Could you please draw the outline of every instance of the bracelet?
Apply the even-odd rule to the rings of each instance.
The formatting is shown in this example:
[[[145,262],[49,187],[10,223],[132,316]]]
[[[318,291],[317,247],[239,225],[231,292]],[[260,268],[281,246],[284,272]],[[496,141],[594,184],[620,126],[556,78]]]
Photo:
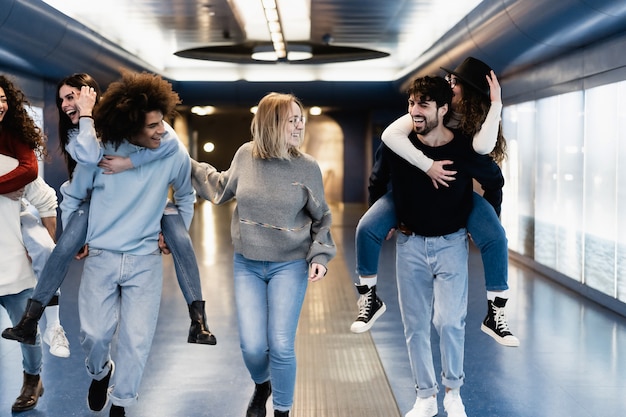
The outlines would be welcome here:
[[[79,120],[81,118],[89,118],[93,119],[93,116],[91,115],[83,115],[79,116]]]

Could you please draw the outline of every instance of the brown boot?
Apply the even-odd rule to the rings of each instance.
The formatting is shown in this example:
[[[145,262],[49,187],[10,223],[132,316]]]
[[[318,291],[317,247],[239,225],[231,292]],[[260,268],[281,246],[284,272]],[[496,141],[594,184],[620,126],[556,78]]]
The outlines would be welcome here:
[[[37,404],[39,397],[43,395],[44,389],[39,375],[32,375],[24,372],[24,380],[20,395],[16,400],[12,406],[12,411],[19,412],[30,410],[34,408]]]

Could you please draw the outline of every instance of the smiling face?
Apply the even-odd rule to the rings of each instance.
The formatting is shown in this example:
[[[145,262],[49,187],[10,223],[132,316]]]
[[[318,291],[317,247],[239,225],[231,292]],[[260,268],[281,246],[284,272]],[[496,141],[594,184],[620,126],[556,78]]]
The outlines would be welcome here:
[[[286,140],[289,146],[294,147],[299,147],[303,141],[305,120],[304,116],[302,114],[302,110],[296,102],[291,102],[291,106],[289,114],[288,121],[285,126],[285,132]]]
[[[59,89],[59,97],[60,105],[62,110],[71,120],[72,124],[77,125],[79,122],[79,118],[80,114],[76,106],[76,101],[80,94],[80,90],[74,87],[67,85],[62,85]]]
[[[408,110],[412,117],[415,130],[417,134],[426,135],[439,125],[440,110],[447,106],[437,108],[437,102],[430,100],[426,100],[422,97],[415,97],[415,95],[410,95],[408,102]]]
[[[5,116],[8,110],[8,101],[4,90],[1,86],[0,89],[0,123],[1,123]]]
[[[130,140],[133,144],[150,149],[155,149],[159,147],[161,142],[161,138],[165,131],[163,119],[163,114],[157,110],[146,113],[144,128]]]

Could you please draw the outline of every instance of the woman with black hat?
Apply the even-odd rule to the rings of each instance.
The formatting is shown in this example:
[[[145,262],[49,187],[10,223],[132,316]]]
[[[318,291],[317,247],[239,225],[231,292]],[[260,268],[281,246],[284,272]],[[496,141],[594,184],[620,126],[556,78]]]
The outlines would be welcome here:
[[[473,149],[480,154],[488,154],[499,164],[505,157],[506,143],[501,131],[500,118],[502,107],[500,86],[494,72],[487,64],[470,56],[453,70],[441,68],[448,73],[447,79],[453,91],[452,110],[447,127],[459,129],[472,138]],[[483,331],[505,346],[519,346],[519,340],[510,332],[504,310],[508,297],[508,250],[505,232],[498,219],[500,207],[493,207],[478,194],[474,192],[474,205],[467,227],[482,256],[488,297],[488,313],[481,326]],[[359,303],[359,316],[350,329],[354,332],[368,331],[385,309],[385,305],[376,295],[377,268],[380,249],[383,241],[390,236],[389,232],[396,224],[392,196],[388,193],[373,204],[359,222],[356,233],[357,267],[361,285],[357,285],[360,294]],[[412,145],[407,137],[414,127],[411,115],[407,113],[387,127],[381,137],[384,143],[396,153],[422,170],[432,179],[434,187],[447,186],[447,182],[453,181],[455,172],[444,168],[454,161],[433,161]]]

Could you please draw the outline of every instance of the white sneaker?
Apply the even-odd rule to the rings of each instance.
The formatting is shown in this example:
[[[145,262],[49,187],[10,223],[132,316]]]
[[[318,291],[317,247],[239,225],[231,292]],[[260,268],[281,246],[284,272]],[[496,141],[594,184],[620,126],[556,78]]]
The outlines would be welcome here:
[[[52,355],[63,358],[66,358],[70,356],[69,343],[65,335],[64,328],[60,325],[56,325],[58,326],[47,327],[45,332],[43,336],[43,341],[50,346],[49,350]]]
[[[448,417],[467,417],[463,403],[460,395],[460,391],[457,387],[457,389],[452,389],[446,393],[443,401],[444,409],[447,413]]]
[[[438,411],[437,400],[435,396],[431,396],[426,398],[417,397],[413,407],[404,417],[433,417],[437,415]]]

